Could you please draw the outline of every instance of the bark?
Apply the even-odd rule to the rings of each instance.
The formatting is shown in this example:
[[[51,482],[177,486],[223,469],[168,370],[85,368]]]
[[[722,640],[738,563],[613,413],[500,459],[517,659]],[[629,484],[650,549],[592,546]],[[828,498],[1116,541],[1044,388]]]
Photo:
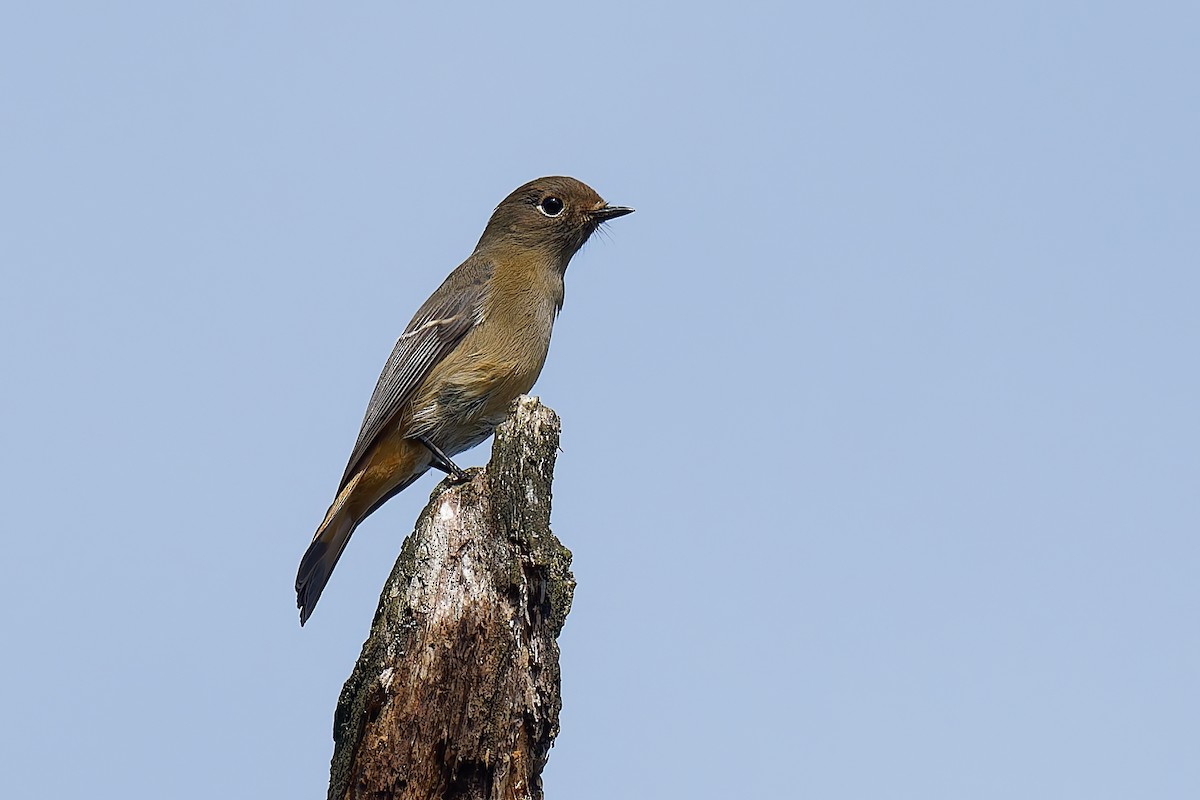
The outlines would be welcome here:
[[[469,471],[470,481],[459,485],[440,483],[407,540],[383,591],[371,631],[352,674],[342,690],[335,717],[329,798],[488,799],[543,798],[540,775],[557,732],[561,705],[557,638],[570,608],[575,583],[570,568],[571,554],[550,531],[551,482],[561,429],[557,415],[534,398],[518,398],[512,416],[497,430],[488,467]]]

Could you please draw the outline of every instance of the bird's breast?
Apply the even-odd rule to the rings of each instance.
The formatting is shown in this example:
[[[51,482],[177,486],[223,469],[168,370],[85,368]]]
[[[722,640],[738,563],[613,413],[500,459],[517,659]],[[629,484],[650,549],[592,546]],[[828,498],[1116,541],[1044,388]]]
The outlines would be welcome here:
[[[414,399],[411,432],[429,437],[451,456],[481,442],[503,421],[513,400],[531,389],[540,374],[547,356],[556,309],[552,298],[543,298],[549,302],[492,305],[485,308],[482,320],[444,360],[433,369],[420,395]]]

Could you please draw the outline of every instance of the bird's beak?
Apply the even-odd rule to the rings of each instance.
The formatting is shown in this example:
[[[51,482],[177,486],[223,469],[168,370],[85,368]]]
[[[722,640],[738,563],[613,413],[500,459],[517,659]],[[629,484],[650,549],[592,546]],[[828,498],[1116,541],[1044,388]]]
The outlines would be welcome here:
[[[597,222],[603,222],[632,213],[635,209],[627,207],[604,205],[589,212],[590,217]]]

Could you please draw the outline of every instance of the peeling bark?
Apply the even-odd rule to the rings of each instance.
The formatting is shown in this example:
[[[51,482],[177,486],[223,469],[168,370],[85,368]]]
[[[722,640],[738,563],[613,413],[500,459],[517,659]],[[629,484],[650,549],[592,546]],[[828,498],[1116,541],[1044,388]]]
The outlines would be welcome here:
[[[540,775],[557,732],[561,705],[557,638],[570,608],[575,583],[569,568],[571,554],[550,531],[551,482],[561,428],[557,415],[534,398],[518,398],[512,416],[497,430],[488,467],[469,471],[470,480],[460,485],[439,484],[407,540],[383,591],[369,637],[340,698],[334,720],[334,746],[329,799],[372,798],[506,800],[543,798]]]

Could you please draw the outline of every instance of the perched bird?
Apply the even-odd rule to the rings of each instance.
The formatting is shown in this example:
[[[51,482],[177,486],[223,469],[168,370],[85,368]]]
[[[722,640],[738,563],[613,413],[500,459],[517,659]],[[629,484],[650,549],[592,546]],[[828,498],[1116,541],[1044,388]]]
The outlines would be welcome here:
[[[367,516],[434,466],[462,480],[465,476],[451,458],[486,439],[504,418],[514,398],[530,390],[545,363],[554,322],[564,300],[564,274],[571,258],[603,222],[631,213],[631,208],[609,205],[590,187],[571,177],[543,177],[517,188],[497,206],[473,252],[422,305],[398,340],[380,376],[334,500],[301,561],[295,585],[301,625],[307,621],[353,531]]]

